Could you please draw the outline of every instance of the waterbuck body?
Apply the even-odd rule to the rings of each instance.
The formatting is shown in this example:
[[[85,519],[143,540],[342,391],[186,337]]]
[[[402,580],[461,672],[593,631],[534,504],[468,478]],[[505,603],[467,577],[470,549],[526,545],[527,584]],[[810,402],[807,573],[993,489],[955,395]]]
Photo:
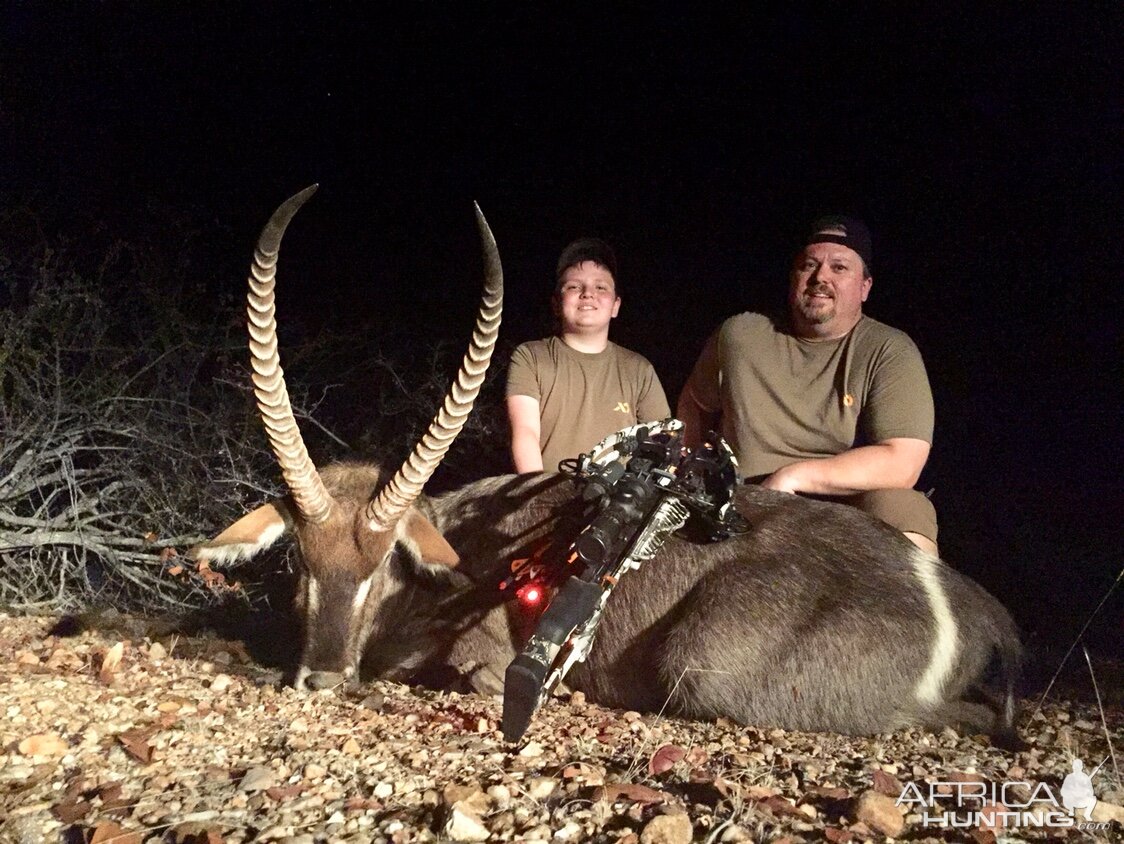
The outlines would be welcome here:
[[[745,485],[737,490],[736,507],[753,527],[747,534],[711,544],[672,537],[655,559],[623,577],[608,603],[589,659],[571,670],[566,683],[604,705],[647,711],[667,710],[694,718],[728,717],[743,723],[866,734],[913,723],[937,728],[953,723],[975,731],[1010,733],[1013,714],[1011,696],[1021,654],[1017,631],[1005,608],[977,584],[916,547],[894,529],[852,508]],[[489,478],[425,503],[432,521],[461,556],[459,569],[476,584],[458,601],[437,604],[470,613],[500,599],[496,584],[511,565],[566,531],[575,510],[573,484],[560,475]],[[445,638],[450,660],[475,667],[471,681],[479,691],[496,692],[526,630],[518,605],[509,605],[459,634]],[[981,679],[993,656],[998,655],[1009,695],[1002,712],[962,699]],[[371,639],[368,649],[378,653],[379,642]]]
[[[724,716],[744,723],[862,734],[913,724],[935,727],[953,723],[1013,741],[1014,685],[1020,654],[1017,632],[1006,610],[978,585],[917,548],[894,529],[852,508],[744,485],[737,490],[736,507],[752,528],[746,534],[711,544],[672,537],[654,559],[622,578],[607,605],[590,658],[571,671],[566,682],[602,704],[702,718]],[[571,481],[557,474],[535,474],[485,479],[430,499],[421,490],[469,413],[497,336],[502,287],[498,253],[483,217],[478,214],[487,270],[484,299],[472,343],[445,403],[409,459],[388,479],[374,466],[359,464],[312,465],[294,420],[277,356],[273,300],[275,265],[284,227],[313,190],[309,188],[282,204],[262,233],[249,282],[250,348],[258,406],[290,493],[249,513],[192,553],[197,558],[229,563],[250,556],[292,531],[302,553],[297,601],[304,628],[296,687],[325,688],[359,679],[361,663],[370,675],[403,679],[442,665],[455,666],[482,693],[500,692],[505,669],[533,628],[534,618],[499,587],[515,561],[564,549],[581,524],[581,506]],[[1007,692],[999,712],[964,699],[997,654]]]

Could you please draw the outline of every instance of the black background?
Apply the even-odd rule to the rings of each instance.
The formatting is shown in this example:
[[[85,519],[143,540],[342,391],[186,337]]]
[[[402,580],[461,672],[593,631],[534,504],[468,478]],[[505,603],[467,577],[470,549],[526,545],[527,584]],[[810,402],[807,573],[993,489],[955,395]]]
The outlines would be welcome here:
[[[937,405],[936,443],[922,485],[935,490],[945,557],[998,593],[1033,636],[1071,637],[1107,590],[1121,567],[1121,307],[1122,16],[1117,3],[955,5],[913,12],[909,4],[715,5],[608,4],[562,8],[519,3],[396,3],[385,11],[338,3],[6,3],[0,76],[1,173],[14,197],[46,191],[126,235],[141,227],[149,200],[206,211],[230,231],[230,241],[214,245],[238,296],[255,234],[278,201],[314,180],[322,189],[293,225],[282,262],[281,319],[298,308],[309,321],[388,319],[461,342],[475,306],[480,275],[470,203],[478,200],[498,238],[507,278],[506,340],[513,344],[545,334],[554,260],[564,243],[584,233],[603,236],[618,248],[623,307],[612,337],[652,359],[673,403],[707,334],[731,313],[782,302],[788,260],[810,218],[829,210],[865,217],[875,236],[874,288],[866,312],[911,334],[926,359]],[[1118,599],[1096,624],[1102,644],[1124,640]]]

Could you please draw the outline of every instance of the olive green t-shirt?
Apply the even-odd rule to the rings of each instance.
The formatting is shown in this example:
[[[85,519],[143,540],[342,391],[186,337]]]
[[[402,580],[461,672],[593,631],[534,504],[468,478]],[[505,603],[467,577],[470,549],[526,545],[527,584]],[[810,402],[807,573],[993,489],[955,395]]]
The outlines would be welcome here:
[[[653,367],[645,357],[610,342],[604,351],[593,354],[576,351],[556,337],[521,344],[513,353],[508,371],[506,395],[526,395],[538,400],[540,405],[540,444],[545,471],[555,471],[561,459],[576,457],[615,431],[643,422],[665,419],[671,415],[665,394]]]
[[[934,407],[928,379],[919,350],[907,334],[864,315],[845,337],[826,341],[803,340],[787,332],[783,324],[761,313],[743,313],[726,320],[708,341],[685,387],[703,411],[721,413],[720,432],[736,454],[743,477],[764,476],[798,460],[829,457],[853,447],[899,437],[933,441]]]

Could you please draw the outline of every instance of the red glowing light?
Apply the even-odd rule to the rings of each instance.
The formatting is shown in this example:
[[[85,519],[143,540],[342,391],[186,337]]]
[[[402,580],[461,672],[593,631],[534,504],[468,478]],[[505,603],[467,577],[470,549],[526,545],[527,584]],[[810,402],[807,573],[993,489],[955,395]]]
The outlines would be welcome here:
[[[521,594],[521,598],[527,603],[532,604],[538,603],[541,597],[541,590],[536,586],[529,586],[524,589]]]

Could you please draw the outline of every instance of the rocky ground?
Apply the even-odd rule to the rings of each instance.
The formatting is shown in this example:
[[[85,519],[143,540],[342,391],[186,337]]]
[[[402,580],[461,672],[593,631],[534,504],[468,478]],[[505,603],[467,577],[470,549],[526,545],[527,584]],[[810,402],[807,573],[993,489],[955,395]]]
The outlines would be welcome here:
[[[537,715],[523,745],[507,746],[498,731],[499,701],[377,682],[353,697],[329,692],[299,694],[281,683],[281,673],[254,662],[242,643],[209,636],[148,635],[139,621],[64,637],[51,634],[56,619],[0,616],[0,842],[40,841],[205,844],[236,842],[602,841],[643,844],[756,841],[1075,841],[1124,841],[1124,792],[1116,767],[1124,742],[1124,712],[1117,702],[1105,708],[1063,701],[1055,691],[1040,712],[1029,700],[1021,729],[1030,749],[1014,754],[991,748],[979,738],[909,730],[862,739],[695,722],[602,709],[575,695],[556,698]],[[927,827],[920,802],[894,805],[904,788],[927,795],[932,783],[1025,782],[1007,793],[1017,797],[1045,782],[1056,796],[1075,757],[1091,768],[1110,756],[1095,778],[1098,829],[993,828],[976,821],[969,830]]]

